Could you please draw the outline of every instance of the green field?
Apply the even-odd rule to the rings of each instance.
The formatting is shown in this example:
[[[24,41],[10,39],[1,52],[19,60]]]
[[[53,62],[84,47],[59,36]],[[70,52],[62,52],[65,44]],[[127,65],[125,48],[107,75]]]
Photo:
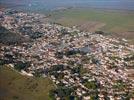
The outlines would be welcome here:
[[[37,77],[39,78],[23,76],[11,69],[7,67],[0,67],[0,100],[52,100],[49,97],[49,91],[54,88],[54,84],[50,80],[49,78],[41,78]]]
[[[123,37],[132,40],[134,39],[134,12],[126,11],[121,11],[113,10],[115,11],[109,10],[101,10],[91,9],[93,10],[85,9],[68,9],[68,10],[53,12],[51,18],[54,22],[59,23],[65,26],[71,26],[76,25],[80,26],[80,29],[93,32],[93,31],[100,30],[110,33],[114,33],[114,36],[116,33],[116,36],[121,37]]]

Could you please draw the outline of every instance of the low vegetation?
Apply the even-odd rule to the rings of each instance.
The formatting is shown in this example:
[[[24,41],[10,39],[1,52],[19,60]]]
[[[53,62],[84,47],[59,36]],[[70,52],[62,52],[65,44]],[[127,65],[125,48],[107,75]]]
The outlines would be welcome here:
[[[73,98],[71,95],[71,94],[74,90],[72,88],[64,87],[58,87],[57,89],[53,90],[49,93],[52,93],[50,94],[51,98],[54,98],[54,95],[57,94],[58,96],[59,97],[63,99],[64,100],[72,100],[69,98]]]
[[[89,89],[95,89],[93,90],[97,89],[97,85],[95,81],[89,81],[91,82],[86,82],[84,85]]]
[[[49,91],[55,88],[54,87],[54,86],[52,82],[49,78],[33,77],[31,77],[23,76],[9,68],[5,66],[1,66],[0,69],[0,96],[1,100],[51,100],[51,98],[49,96]]]
[[[56,12],[53,12],[52,15],[51,19],[55,22],[61,24],[65,26],[71,26],[76,25],[81,30],[87,31],[91,31],[93,32],[97,30],[101,30],[115,37],[127,38],[128,39],[133,43],[134,43],[133,39],[134,27],[133,29],[134,23],[134,14],[128,11],[129,12],[113,11],[102,10],[88,9],[70,9],[68,10]]]

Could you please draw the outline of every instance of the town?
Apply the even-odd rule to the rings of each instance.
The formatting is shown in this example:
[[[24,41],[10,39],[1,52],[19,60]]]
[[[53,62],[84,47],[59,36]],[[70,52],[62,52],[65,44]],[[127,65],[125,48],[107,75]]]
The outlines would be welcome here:
[[[47,18],[45,15],[33,13],[27,13],[10,10],[0,11],[0,21],[1,27],[10,31],[11,32],[16,33],[24,37],[23,41],[15,43],[9,44],[11,43],[0,43],[0,65],[5,64],[16,70],[18,70],[22,75],[26,75],[32,77],[49,77],[55,83],[56,89],[49,92],[54,100],[66,100],[66,98],[71,98],[68,100],[130,100],[134,100],[134,72],[133,74],[134,68],[134,45],[128,44],[126,39],[121,39],[111,38],[107,36],[104,36],[102,32],[96,32],[92,33],[79,30],[74,26],[69,28],[58,24],[52,23],[47,22]]]

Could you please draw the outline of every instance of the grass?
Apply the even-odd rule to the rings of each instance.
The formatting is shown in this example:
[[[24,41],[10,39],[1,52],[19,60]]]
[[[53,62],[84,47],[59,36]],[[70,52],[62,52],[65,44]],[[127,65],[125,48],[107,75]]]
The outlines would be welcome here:
[[[125,12],[119,11],[102,10],[88,9],[81,9],[77,8],[79,9],[71,9],[63,11],[53,12],[52,15],[51,19],[57,23],[59,23],[65,26],[81,25],[86,23],[89,22],[86,27],[88,31],[92,30],[95,31],[97,30],[101,30],[110,33],[116,33],[115,35],[119,37],[122,37],[133,40],[134,36],[134,13],[129,11],[123,11]],[[92,25],[93,22],[97,23],[95,24],[96,25]],[[101,24],[100,25],[100,27],[97,26],[96,24]],[[93,27],[94,27],[94,30],[90,28]]]
[[[63,16],[66,20],[60,23],[62,23],[68,25],[75,24],[76,22],[87,21],[98,21],[104,23],[106,23],[106,27],[105,25],[102,29],[104,30],[111,31],[109,30],[114,31],[122,31],[121,29],[125,30],[125,31],[129,30],[127,31],[133,30],[134,32],[134,15],[133,13],[121,12],[111,12],[99,10],[95,10],[81,9],[70,9],[72,10],[67,10],[60,12],[54,13],[54,17],[57,18],[63,18]]]
[[[33,77],[31,77],[23,76],[13,70],[8,67],[4,66],[3,66],[1,67],[0,68],[0,99],[3,100],[51,100],[49,96],[49,91],[53,89],[54,89],[54,85],[50,79],[49,78],[45,78],[37,77],[39,78]]]

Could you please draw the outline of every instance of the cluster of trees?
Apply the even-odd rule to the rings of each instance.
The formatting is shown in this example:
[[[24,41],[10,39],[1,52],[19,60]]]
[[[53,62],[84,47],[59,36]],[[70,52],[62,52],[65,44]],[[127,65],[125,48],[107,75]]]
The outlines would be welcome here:
[[[98,88],[97,83],[94,81],[92,81],[88,82],[88,81],[84,83],[85,87],[87,87],[89,89],[94,89],[94,90]]]
[[[66,51],[65,54],[67,56],[75,55],[76,54],[81,53],[77,50],[68,50],[70,51]]]
[[[23,26],[23,27],[18,30],[22,33],[22,34],[27,35],[32,39],[36,39],[41,37],[45,34],[40,32],[36,31],[38,32],[34,32],[33,33],[32,28],[31,26]],[[29,22],[28,24],[30,24]]]
[[[55,98],[55,94],[59,97],[63,99],[61,100],[74,100],[75,96],[74,96],[71,94],[75,91],[71,88],[67,87],[58,87],[57,89],[53,90],[50,91],[50,96],[51,98]]]
[[[83,64],[88,64],[90,61],[91,59],[92,58],[85,55],[84,54],[81,58],[82,65]]]
[[[132,90],[133,93],[132,93],[128,91],[126,93],[121,96],[122,100],[131,100],[132,97],[134,97],[134,93]]]
[[[62,29],[61,31],[62,35],[67,35],[68,34],[72,36],[77,35],[79,33],[76,31],[70,32],[69,33],[67,29]]]
[[[52,69],[49,69],[49,73],[50,75],[54,75],[56,77],[54,78],[61,79],[65,76],[64,75],[63,73],[57,73],[57,71],[62,71],[67,67],[63,65],[54,65],[50,68]]]
[[[29,67],[31,63],[29,62],[25,62],[19,61],[15,64],[14,68],[19,71],[24,70]]]
[[[122,90],[126,87],[126,85],[122,80],[118,80],[114,86],[113,84],[113,88],[117,89]]]
[[[4,58],[0,58],[0,65],[9,64],[10,63],[14,63],[15,61],[14,62],[15,58],[14,59],[13,54],[5,53],[4,56]]]
[[[100,34],[104,35],[105,33],[102,31],[97,31],[93,32],[96,34]]]
[[[9,45],[15,44],[19,44],[26,41],[28,40],[26,39],[22,36],[19,34],[10,32],[10,31],[5,28],[1,26],[0,27],[0,43],[6,44]]]
[[[19,28],[19,32],[23,34],[23,35],[27,35],[32,33],[32,27],[30,26],[24,26]],[[27,24],[31,24],[29,23],[24,23]]]
[[[5,60],[1,59],[0,60],[0,65],[4,65],[6,63]]]
[[[61,59],[63,58],[64,53],[62,52],[56,52],[55,55],[56,58]]]
[[[34,39],[41,38],[44,34],[40,32],[35,32],[30,34],[29,33],[30,38]]]
[[[59,65],[55,65],[51,66],[51,67],[50,71],[63,71],[64,69],[64,65],[60,64]]]
[[[62,29],[61,31],[62,35],[70,34],[67,29]]]
[[[61,52],[56,52],[55,54],[56,58],[62,59],[64,55],[68,57],[72,55],[74,55],[80,52],[77,50],[67,50],[69,51]]]
[[[79,67],[76,67],[72,68],[71,72],[74,74],[75,73],[76,73],[80,74],[81,70],[81,68]]]
[[[130,61],[134,60],[134,54],[129,54],[131,55],[125,56],[127,57],[123,59],[126,61]]]
[[[56,52],[55,55],[56,58],[62,59],[64,55],[68,57],[74,55],[79,54],[84,55],[90,52],[89,48],[88,47],[85,47],[81,48],[72,48],[74,49],[64,51]]]

